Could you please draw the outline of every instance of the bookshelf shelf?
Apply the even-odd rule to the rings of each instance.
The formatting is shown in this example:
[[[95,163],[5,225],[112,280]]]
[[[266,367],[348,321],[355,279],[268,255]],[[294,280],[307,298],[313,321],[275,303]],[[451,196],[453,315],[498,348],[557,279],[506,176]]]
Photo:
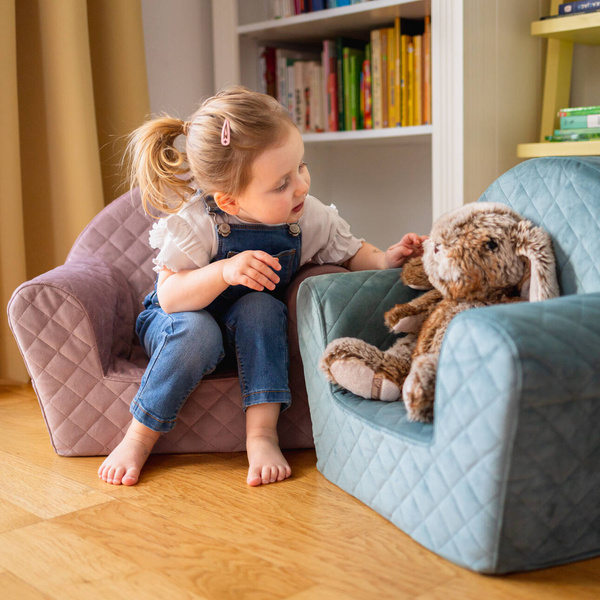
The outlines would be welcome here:
[[[241,25],[237,29],[238,35],[271,42],[288,42],[300,39],[306,42],[317,42],[329,36],[349,36],[387,25],[397,16],[405,18],[421,18],[430,13],[430,2],[423,0],[371,0],[373,1],[338,8],[328,9],[285,18],[267,20]]]
[[[520,158],[529,158],[549,156],[581,156],[600,155],[600,140],[566,142],[545,142],[546,137],[552,134],[557,127],[557,113],[559,109],[570,106],[571,74],[574,44],[600,46],[600,12],[552,18],[533,22],[531,26],[531,35],[548,39],[547,57],[539,143],[518,144],[516,155]],[[552,0],[551,14],[556,15],[558,11],[559,0]]]
[[[404,127],[349,131],[335,132],[309,133],[303,134],[303,139],[305,143],[316,143],[361,142],[392,142],[401,144],[404,143],[409,144],[423,142],[430,142],[433,129],[432,125],[424,125],[422,126]]]
[[[552,142],[540,143],[518,144],[517,155],[520,158],[528,158],[554,156],[591,156],[600,155],[600,141],[578,141],[574,142]]]
[[[537,36],[574,43],[588,45],[600,45],[600,12],[570,16],[534,22],[531,26],[531,34]]]

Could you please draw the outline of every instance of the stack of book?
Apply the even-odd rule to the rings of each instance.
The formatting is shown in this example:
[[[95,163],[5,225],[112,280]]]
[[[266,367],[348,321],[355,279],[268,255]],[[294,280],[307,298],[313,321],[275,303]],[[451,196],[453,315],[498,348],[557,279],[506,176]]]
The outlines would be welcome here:
[[[348,6],[355,4],[359,4],[371,0],[271,0],[271,7],[273,18],[281,18],[333,8]]]
[[[591,106],[589,107],[581,107],[560,109],[558,113],[560,124],[560,128],[555,130],[553,135],[545,137],[548,142],[575,141],[580,141],[600,139],[600,106]]]
[[[260,48],[259,73],[260,91],[273,95],[287,108],[301,132],[343,131],[431,124],[431,47],[430,16],[420,20],[408,20],[397,18],[392,26],[371,31],[368,38],[363,40],[341,37],[326,40],[317,48],[286,48],[264,47]]]

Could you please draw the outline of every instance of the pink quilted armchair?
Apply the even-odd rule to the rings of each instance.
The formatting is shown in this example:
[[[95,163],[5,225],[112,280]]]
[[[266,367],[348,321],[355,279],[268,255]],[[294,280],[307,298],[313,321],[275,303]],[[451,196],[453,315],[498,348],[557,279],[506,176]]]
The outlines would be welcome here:
[[[136,317],[142,308],[142,300],[154,285],[153,258],[157,252],[148,246],[148,231],[154,221],[143,212],[137,193],[127,193],[114,201],[96,216],[80,235],[71,250],[65,264],[21,285],[14,293],[8,305],[9,322],[31,377],[55,451],[62,456],[106,455],[117,445],[130,421],[129,404],[136,392],[148,360],[137,339],[134,329]],[[153,451],[159,453],[224,452],[245,450],[245,417],[241,407],[241,396],[236,371],[219,369],[201,382],[188,399],[173,430],[162,436]],[[285,449],[314,447],[312,431],[296,331],[295,299],[299,283],[309,275],[344,270],[339,267],[306,265],[297,275],[288,292],[290,335],[290,384],[293,396],[293,406],[281,415],[279,426],[280,444]]]

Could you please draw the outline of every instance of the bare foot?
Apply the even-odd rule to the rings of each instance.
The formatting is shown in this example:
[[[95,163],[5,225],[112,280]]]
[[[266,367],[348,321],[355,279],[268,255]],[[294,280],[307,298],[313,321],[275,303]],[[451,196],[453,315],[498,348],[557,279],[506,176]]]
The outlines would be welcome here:
[[[278,445],[278,440],[276,435],[255,435],[257,436],[248,437],[246,443],[249,466],[247,481],[248,485],[255,486],[281,481],[291,476],[291,469],[285,458],[284,458]]]
[[[98,470],[98,476],[107,483],[115,485],[135,485],[138,481],[141,470],[147,459],[153,447],[161,434],[150,429],[133,419],[131,424],[123,439],[105,460]]]
[[[260,404],[248,407],[246,414],[247,423],[246,427],[247,431],[246,444],[249,467],[247,482],[251,487],[281,481],[291,476],[291,469],[278,446],[277,425],[280,409],[280,404]]]

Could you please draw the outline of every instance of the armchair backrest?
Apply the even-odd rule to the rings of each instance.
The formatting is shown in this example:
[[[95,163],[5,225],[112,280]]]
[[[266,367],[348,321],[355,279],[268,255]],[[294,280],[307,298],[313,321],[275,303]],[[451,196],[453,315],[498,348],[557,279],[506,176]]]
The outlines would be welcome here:
[[[149,231],[154,221],[143,210],[138,190],[124,194],[109,204],[89,223],[76,240],[67,258],[67,262],[91,256],[99,258],[119,269],[130,283],[133,295],[141,309],[141,302],[146,294],[151,290],[155,280],[152,260],[158,252],[149,246]]]
[[[516,166],[497,179],[481,196],[480,201],[502,202],[547,231],[551,235],[557,262],[558,277],[562,295],[596,292],[600,291],[600,157],[552,157],[531,159]]]

